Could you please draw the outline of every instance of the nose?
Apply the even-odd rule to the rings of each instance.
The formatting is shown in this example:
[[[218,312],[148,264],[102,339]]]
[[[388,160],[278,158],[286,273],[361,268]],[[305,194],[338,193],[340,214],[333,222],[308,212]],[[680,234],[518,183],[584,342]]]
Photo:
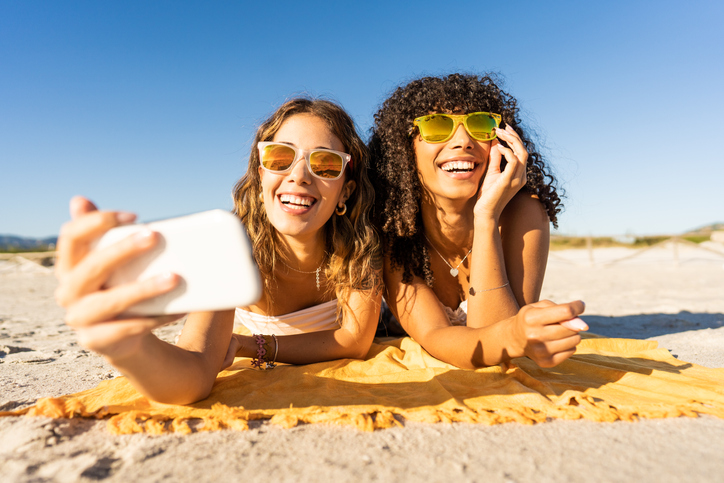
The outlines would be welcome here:
[[[308,168],[306,158],[301,152],[299,156],[294,162],[291,170],[289,173],[289,180],[299,185],[302,184],[311,184],[311,174]]]
[[[455,128],[453,135],[448,142],[450,148],[472,149],[474,146],[474,139],[470,136],[462,122],[460,122]]]

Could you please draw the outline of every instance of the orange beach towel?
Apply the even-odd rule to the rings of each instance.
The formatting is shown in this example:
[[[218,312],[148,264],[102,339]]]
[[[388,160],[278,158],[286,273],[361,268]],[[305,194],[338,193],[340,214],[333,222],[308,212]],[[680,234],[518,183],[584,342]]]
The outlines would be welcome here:
[[[139,395],[123,377],[101,383],[98,387],[69,396],[41,399],[31,408],[2,414],[60,417],[107,417],[109,431],[117,434],[177,432],[186,433],[193,430],[247,429],[249,420],[270,419],[273,424],[289,427],[302,423],[330,423],[350,425],[365,430],[390,427],[403,420],[421,422],[464,422],[494,424],[516,421],[525,424],[544,422],[551,418],[608,421],[687,416],[706,414],[724,418],[724,369],[711,369],[677,360],[653,341],[591,337],[582,341],[575,355],[555,368],[542,369],[526,358],[515,359],[511,368],[492,367],[476,370],[462,370],[433,358],[411,338],[375,342],[365,360],[339,360],[301,366],[284,365],[265,371],[252,368],[249,359],[238,358],[230,368],[220,373],[209,397],[192,405],[182,406],[155,403]]]

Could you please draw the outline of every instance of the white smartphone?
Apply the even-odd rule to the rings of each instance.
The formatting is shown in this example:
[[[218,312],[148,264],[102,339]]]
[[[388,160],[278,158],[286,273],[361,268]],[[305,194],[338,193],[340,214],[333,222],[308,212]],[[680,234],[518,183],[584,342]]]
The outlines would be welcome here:
[[[160,233],[158,244],[150,251],[132,260],[115,271],[106,283],[108,288],[138,280],[144,280],[163,273],[172,272],[182,277],[179,285],[172,291],[137,304],[129,308],[123,315],[139,315],[148,316],[229,309],[249,305],[259,300],[262,286],[258,268],[253,258],[251,245],[243,225],[235,215],[219,209],[190,215],[146,223],[123,226],[109,230],[96,244],[95,249],[106,247],[144,228]]]

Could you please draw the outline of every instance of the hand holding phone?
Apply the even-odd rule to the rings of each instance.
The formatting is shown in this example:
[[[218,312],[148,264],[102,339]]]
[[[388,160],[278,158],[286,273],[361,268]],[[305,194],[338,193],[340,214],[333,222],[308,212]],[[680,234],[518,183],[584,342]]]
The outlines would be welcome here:
[[[111,229],[97,241],[94,249],[101,249],[119,241],[145,228],[152,230],[160,235],[157,245],[148,252],[130,261],[113,272],[105,285],[109,288],[138,280],[144,280],[170,271],[180,276],[181,282],[171,291],[134,305],[124,312],[124,316],[148,316],[228,309],[252,304],[261,297],[261,278],[252,254],[251,245],[243,225],[235,215],[221,210],[212,210],[191,215],[147,223],[128,225]]]

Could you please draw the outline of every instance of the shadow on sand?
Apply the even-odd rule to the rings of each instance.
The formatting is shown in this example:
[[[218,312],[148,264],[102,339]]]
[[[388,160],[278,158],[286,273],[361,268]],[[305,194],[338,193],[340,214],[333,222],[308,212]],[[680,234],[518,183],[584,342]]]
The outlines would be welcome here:
[[[661,313],[620,316],[609,316],[583,315],[582,317],[588,324],[592,333],[608,337],[619,338],[646,339],[653,337],[695,330],[724,328],[724,313],[692,313],[685,310],[676,314],[665,314]]]

